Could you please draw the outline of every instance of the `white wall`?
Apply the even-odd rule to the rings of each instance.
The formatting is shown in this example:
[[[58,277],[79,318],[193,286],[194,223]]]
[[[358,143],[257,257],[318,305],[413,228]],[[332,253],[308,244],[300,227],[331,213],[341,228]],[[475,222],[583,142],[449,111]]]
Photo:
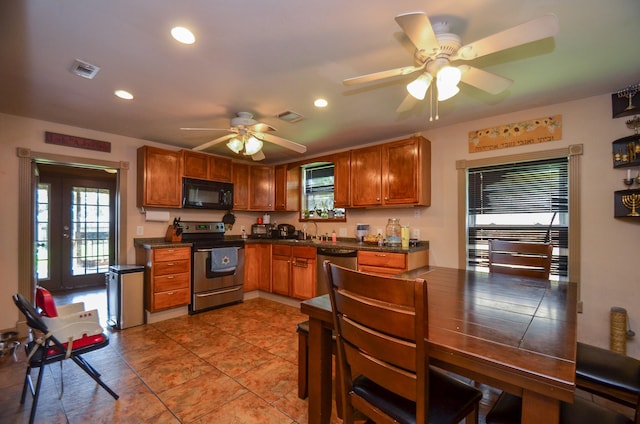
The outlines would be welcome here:
[[[421,239],[430,241],[430,261],[432,265],[457,267],[457,180],[455,161],[566,147],[571,144],[583,144],[582,171],[582,220],[581,297],[585,311],[579,315],[578,340],[608,348],[609,338],[609,312],[612,305],[628,309],[632,328],[639,330],[640,318],[640,274],[635,263],[639,252],[640,221],[613,219],[613,191],[625,188],[621,181],[627,171],[612,169],[611,142],[618,138],[631,135],[622,119],[611,120],[610,95],[604,95],[571,102],[538,108],[432,130],[426,129],[422,134],[432,142],[432,207],[410,208],[349,210],[347,224],[318,224],[320,234],[346,228],[348,236],[354,237],[356,222],[368,222],[373,229],[384,228],[389,217],[399,217],[401,222],[421,231]],[[17,290],[17,269],[18,165],[16,147],[25,147],[35,151],[130,162],[128,198],[127,258],[132,264],[134,260],[133,240],[137,226],[144,226],[144,237],[163,237],[167,223],[146,223],[135,202],[136,148],[144,144],[156,144],[141,140],[35,120],[0,114],[0,172],[4,194],[0,209],[4,224],[3,241],[0,245],[0,266],[4,271],[4,280],[0,288],[0,330],[13,327],[18,316],[10,298]],[[469,131],[557,114],[562,115],[563,130],[562,140],[534,145],[473,154],[468,153],[467,140]],[[112,152],[108,154],[44,144],[44,131],[50,131],[112,142]],[[184,219],[221,220],[223,212],[206,212],[170,210],[171,218],[178,215]],[[240,225],[250,227],[259,213],[238,212],[236,224],[231,234],[240,234]],[[300,228],[296,214],[271,212],[272,221],[292,223]],[[640,335],[628,343],[627,354],[640,358]]]

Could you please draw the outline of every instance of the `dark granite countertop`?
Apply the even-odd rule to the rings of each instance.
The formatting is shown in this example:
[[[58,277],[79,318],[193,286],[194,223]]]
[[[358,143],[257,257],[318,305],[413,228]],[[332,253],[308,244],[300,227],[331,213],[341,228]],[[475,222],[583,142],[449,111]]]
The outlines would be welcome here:
[[[261,239],[247,238],[244,243],[251,244],[276,244],[296,246],[309,246],[319,248],[326,248],[347,249],[386,252],[404,253],[408,253],[425,250],[429,250],[429,241],[418,241],[416,245],[405,249],[399,247],[381,246],[364,243],[358,243],[352,238],[339,238],[335,243],[328,241],[323,242],[312,240],[280,239]],[[134,246],[138,247],[151,248],[184,247],[191,247],[193,243],[187,242],[181,242],[177,243],[164,241],[164,238],[134,238]],[[242,236],[225,236],[225,240],[239,240]]]

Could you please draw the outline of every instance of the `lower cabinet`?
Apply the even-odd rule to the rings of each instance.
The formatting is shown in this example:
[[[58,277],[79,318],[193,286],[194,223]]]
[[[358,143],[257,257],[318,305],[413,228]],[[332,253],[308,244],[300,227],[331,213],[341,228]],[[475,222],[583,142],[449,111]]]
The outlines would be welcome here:
[[[137,263],[145,266],[145,309],[152,312],[188,305],[190,301],[191,267],[191,247],[170,247],[168,248],[138,248],[136,252]]]
[[[316,292],[316,268],[317,264],[315,247],[278,245],[276,244],[272,246],[272,258],[271,271],[272,292],[280,295],[293,297],[299,299],[308,299],[314,297]]]
[[[245,244],[245,262],[244,291],[260,290],[268,292],[271,292],[271,244]]]
[[[428,254],[428,249],[415,252],[407,253],[400,253],[376,251],[358,251],[357,264],[358,262],[358,271],[387,275],[395,275],[409,270],[429,265]]]

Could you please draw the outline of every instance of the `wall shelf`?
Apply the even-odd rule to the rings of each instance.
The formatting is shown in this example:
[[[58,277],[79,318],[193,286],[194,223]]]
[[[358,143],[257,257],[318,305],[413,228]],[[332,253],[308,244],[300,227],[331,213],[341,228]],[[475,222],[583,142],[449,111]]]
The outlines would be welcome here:
[[[635,134],[630,136],[624,137],[613,141],[612,147],[613,168],[620,168],[640,166],[640,134]]]
[[[614,217],[619,218],[640,218],[640,189],[632,189],[628,190],[614,191]],[[631,203],[635,201],[635,208]],[[636,215],[632,215],[635,210]]]

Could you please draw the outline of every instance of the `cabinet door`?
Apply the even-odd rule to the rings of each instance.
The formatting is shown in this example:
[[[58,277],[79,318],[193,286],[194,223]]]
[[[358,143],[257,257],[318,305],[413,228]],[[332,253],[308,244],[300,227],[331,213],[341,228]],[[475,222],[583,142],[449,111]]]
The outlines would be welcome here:
[[[383,146],[383,166],[382,170],[383,178],[383,203],[388,205],[399,204],[410,204],[418,202],[418,187],[419,183],[418,178],[418,145],[416,139],[410,139],[405,141],[387,144]]]
[[[203,153],[187,150],[183,150],[183,176],[185,177],[201,179],[207,179],[209,174],[209,155]]]
[[[274,253],[272,256],[272,292],[278,294],[286,296],[290,295],[289,287],[290,285],[291,265],[290,255],[283,256]]]
[[[275,167],[275,205],[273,209],[283,211],[299,211],[300,195],[300,183],[301,169],[300,167],[296,167],[289,169],[287,165],[280,165]]]
[[[249,184],[250,188],[249,193],[249,210],[255,210],[266,211],[273,210],[274,198],[274,168],[270,166],[254,166],[249,166],[249,171],[250,175],[249,180]]]
[[[292,260],[291,273],[291,296],[298,299],[309,299],[316,296],[316,271],[317,261],[314,259],[302,258],[293,256]]]
[[[209,168],[208,179],[215,181],[230,182],[232,173],[232,163],[231,159],[221,157],[212,155],[208,155],[209,157]]]
[[[232,181],[234,185],[234,210],[244,210],[248,209],[249,203],[249,165],[246,164],[232,163]]]
[[[270,284],[271,272],[271,262],[270,245],[264,244],[245,244],[245,266],[244,291],[260,290],[270,292],[271,290]]]
[[[381,187],[382,170],[381,163],[382,157],[380,145],[367,148],[354,150],[351,153],[351,196],[352,206],[369,206],[382,204]]]
[[[338,154],[332,155],[331,160],[334,164],[334,206],[343,208],[351,206],[350,199],[350,178],[351,156],[351,152],[344,152]]]
[[[137,155],[137,203],[138,207],[147,206],[180,208],[182,199],[182,153],[179,151],[174,151],[157,148],[149,146],[144,146],[138,149]]]

